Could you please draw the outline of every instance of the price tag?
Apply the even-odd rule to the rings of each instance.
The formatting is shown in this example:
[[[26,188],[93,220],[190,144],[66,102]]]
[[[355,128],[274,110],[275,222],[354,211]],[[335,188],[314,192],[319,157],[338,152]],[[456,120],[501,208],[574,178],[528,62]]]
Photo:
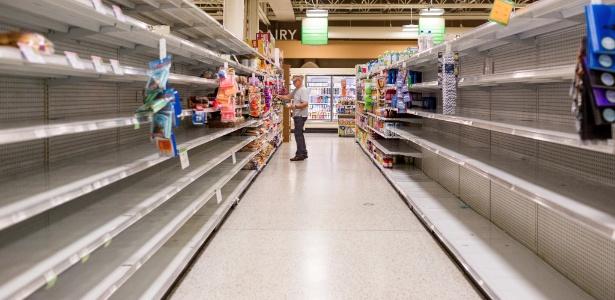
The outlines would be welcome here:
[[[101,73],[103,74],[107,73],[107,71],[102,62],[103,62],[102,58],[98,56],[91,56],[92,61],[94,65],[95,69],[97,73]]]
[[[235,164],[237,163],[236,154],[237,153],[233,152],[232,157],[232,163]]]
[[[407,63],[405,60],[402,64],[405,69],[407,65]]]
[[[218,204],[222,202],[222,198],[221,189],[217,189],[216,191],[216,195],[217,201]]]
[[[57,281],[57,276],[53,270],[51,270],[44,274],[44,276],[46,281],[46,288],[52,288],[55,284]]]
[[[160,59],[164,59],[167,55],[167,48],[166,39],[162,38],[159,41],[159,57]]]
[[[65,51],[64,52],[66,57],[69,62],[74,69],[78,69],[82,70],[86,68],[85,67],[83,63],[75,52]]]
[[[41,64],[45,64],[46,63],[44,59],[40,54],[36,52],[30,47],[20,44],[19,47],[22,54],[28,62],[33,63]]]
[[[102,0],[91,0],[92,3],[96,11],[102,14],[106,14],[105,9],[102,3]]]
[[[224,65],[224,69],[225,71],[228,70],[228,62],[225,62]]]
[[[121,22],[126,22],[126,18],[124,14],[123,13],[122,9],[117,5],[112,5],[112,7],[114,14],[116,18],[117,19]]]
[[[186,149],[181,149],[179,155],[181,167],[183,169],[185,169],[189,167],[189,163],[188,152]]]
[[[124,75],[123,69],[120,65],[119,61],[115,59],[111,59],[108,61],[110,61],[113,72],[117,75]]]

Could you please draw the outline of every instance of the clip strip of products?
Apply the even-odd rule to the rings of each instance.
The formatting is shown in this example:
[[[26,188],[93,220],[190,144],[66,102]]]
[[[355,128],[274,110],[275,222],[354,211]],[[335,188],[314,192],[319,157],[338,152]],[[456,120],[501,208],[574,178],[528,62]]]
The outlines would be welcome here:
[[[578,131],[582,140],[612,139],[612,125],[615,121],[615,7],[611,5],[592,4],[585,7],[586,24],[586,37],[583,41],[578,56],[575,77],[570,93],[573,100],[573,111],[576,115]]]
[[[140,120],[151,119],[151,127],[150,138],[155,144],[161,155],[168,156],[177,156],[179,153],[177,146],[174,130],[173,129],[179,126],[182,111],[180,94],[174,89],[166,87],[172,62],[172,56],[169,55],[162,59],[154,60],[149,63],[149,78],[145,88],[144,104],[137,109],[136,114],[136,118]]]

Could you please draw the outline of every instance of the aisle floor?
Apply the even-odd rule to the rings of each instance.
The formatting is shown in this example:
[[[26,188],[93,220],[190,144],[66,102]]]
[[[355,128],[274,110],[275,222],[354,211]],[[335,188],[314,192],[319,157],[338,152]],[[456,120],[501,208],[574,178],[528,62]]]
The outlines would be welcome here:
[[[246,193],[239,204],[172,294],[171,299],[480,299],[479,295],[455,265],[419,222],[395,191],[351,138],[340,138],[332,134],[310,134],[306,136],[310,158],[302,162],[289,162],[288,158],[294,153],[294,143],[285,143]]]

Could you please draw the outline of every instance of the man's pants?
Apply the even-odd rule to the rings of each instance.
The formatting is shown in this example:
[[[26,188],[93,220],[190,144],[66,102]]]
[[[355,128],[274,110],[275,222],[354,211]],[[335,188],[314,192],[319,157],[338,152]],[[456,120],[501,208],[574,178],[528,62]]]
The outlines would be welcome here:
[[[303,131],[306,120],[307,122],[307,117],[294,116],[293,118],[294,124],[294,136],[296,141],[297,147],[296,156],[302,156],[307,157],[307,154],[308,155]]]

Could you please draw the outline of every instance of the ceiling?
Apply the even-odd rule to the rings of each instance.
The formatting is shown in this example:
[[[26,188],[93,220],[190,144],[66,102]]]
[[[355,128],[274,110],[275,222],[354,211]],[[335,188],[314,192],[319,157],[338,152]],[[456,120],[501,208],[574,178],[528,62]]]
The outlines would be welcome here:
[[[446,12],[444,17],[448,20],[486,20],[494,0],[377,0],[284,0],[290,1],[296,18],[298,19],[304,16],[307,9],[314,8],[327,9],[329,13],[329,20],[336,21],[381,21],[408,20],[411,15],[417,15],[421,8],[435,7],[444,8]],[[221,15],[223,8],[223,0],[193,0],[196,4],[214,16]],[[276,21],[280,19],[275,13],[271,2],[261,1],[261,6],[268,20]],[[514,0],[519,8],[537,0]],[[288,21],[287,16],[283,20]]]

